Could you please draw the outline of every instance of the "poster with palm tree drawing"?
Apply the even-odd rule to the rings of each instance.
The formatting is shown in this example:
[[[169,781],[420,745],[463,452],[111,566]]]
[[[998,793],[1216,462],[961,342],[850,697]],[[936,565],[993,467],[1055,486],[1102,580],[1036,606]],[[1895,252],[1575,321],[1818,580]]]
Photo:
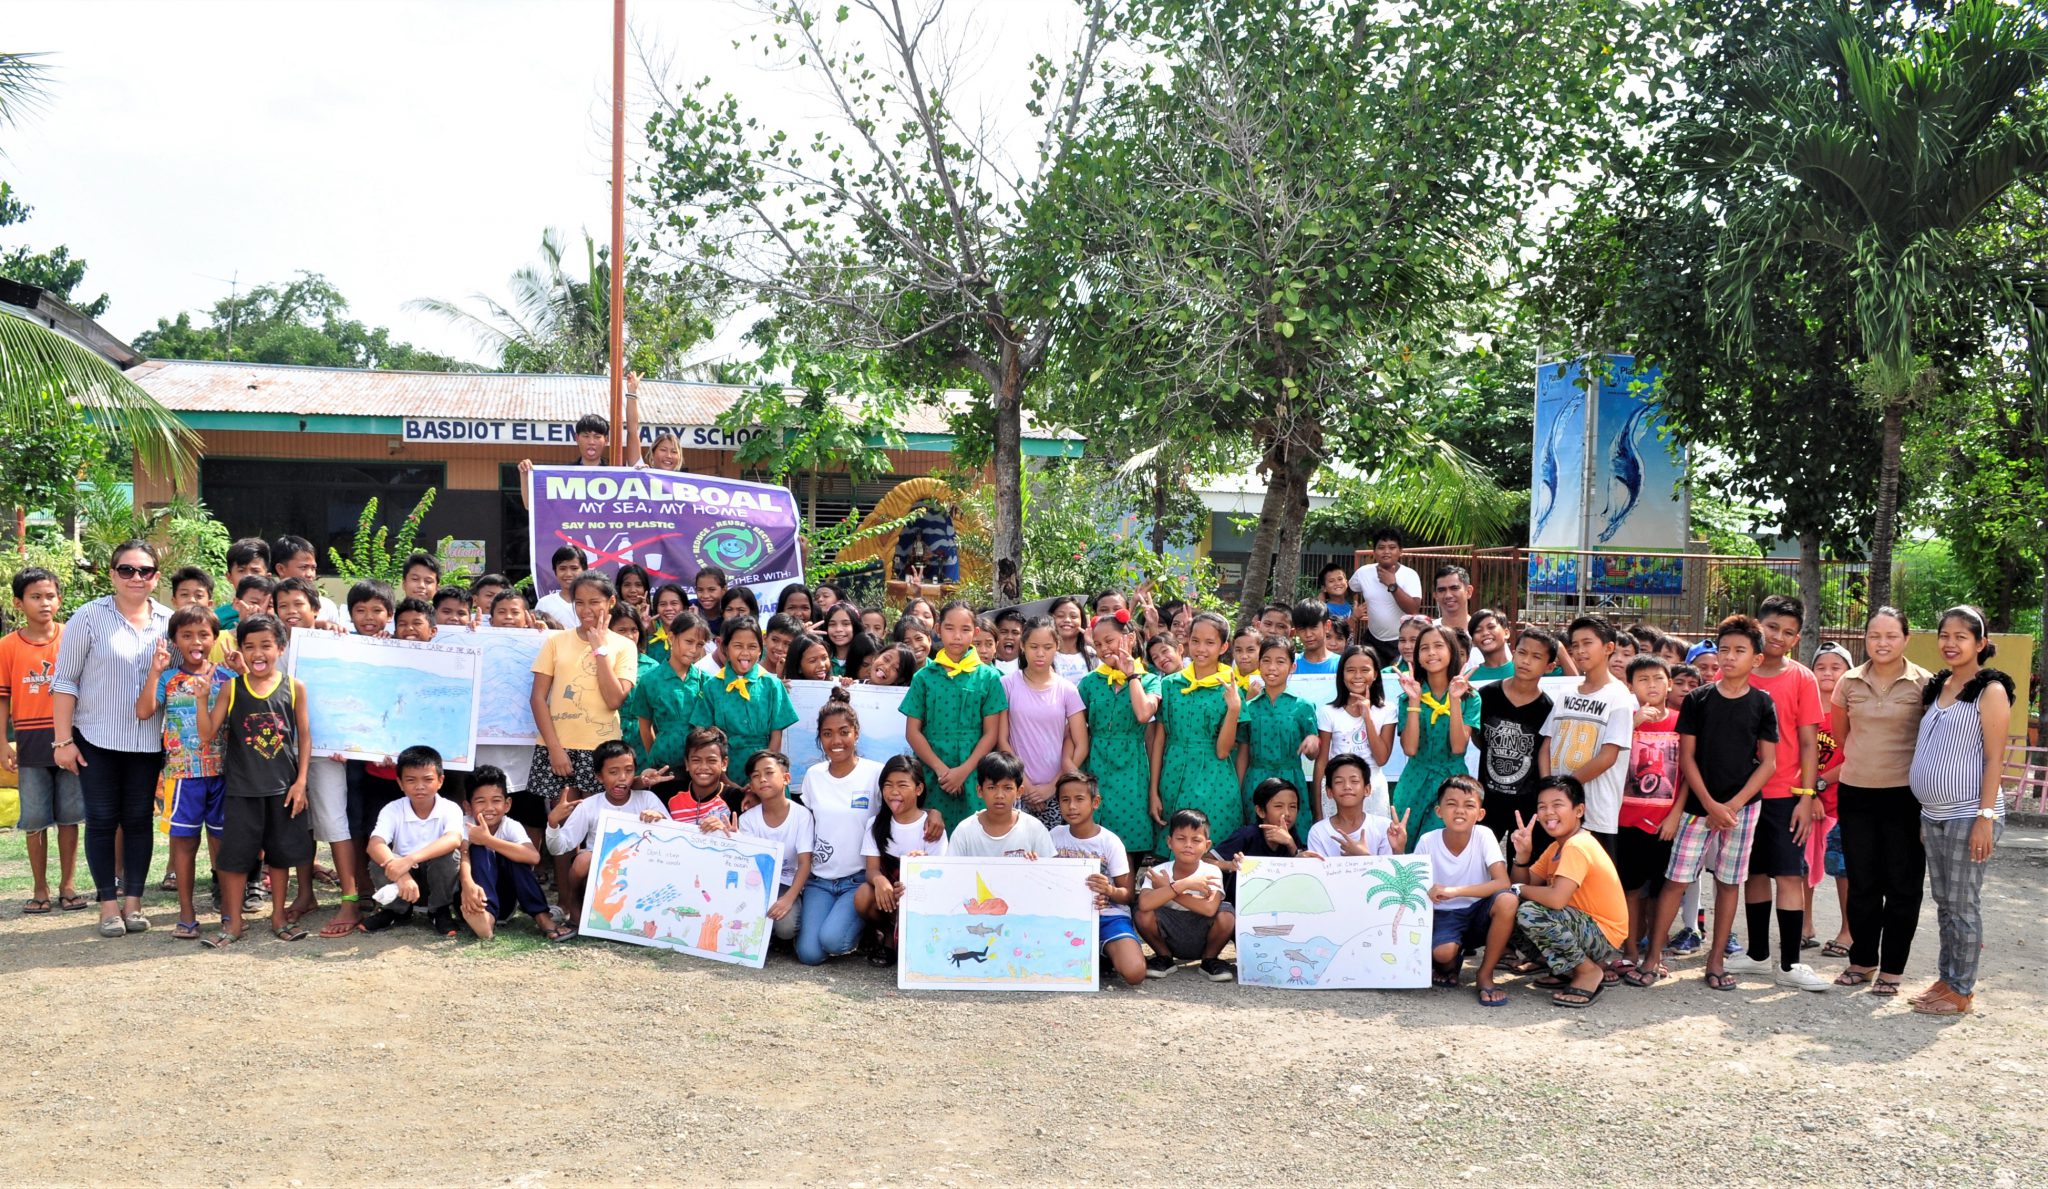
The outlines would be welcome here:
[[[1324,859],[1244,858],[1237,873],[1236,940],[1240,981],[1249,985],[1314,989],[1396,988],[1427,987],[1433,910],[1426,894],[1433,876],[1426,856],[1360,856]]]

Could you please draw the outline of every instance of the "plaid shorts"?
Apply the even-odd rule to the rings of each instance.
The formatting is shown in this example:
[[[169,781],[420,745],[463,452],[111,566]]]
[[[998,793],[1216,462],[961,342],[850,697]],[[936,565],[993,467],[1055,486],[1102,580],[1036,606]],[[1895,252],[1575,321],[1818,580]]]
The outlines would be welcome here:
[[[1761,800],[1755,798],[1736,812],[1736,827],[1723,832],[1709,829],[1707,817],[1683,813],[1666,872],[1667,881],[1689,885],[1699,878],[1703,869],[1713,873],[1719,883],[1738,886],[1747,878],[1750,854],[1761,809]]]

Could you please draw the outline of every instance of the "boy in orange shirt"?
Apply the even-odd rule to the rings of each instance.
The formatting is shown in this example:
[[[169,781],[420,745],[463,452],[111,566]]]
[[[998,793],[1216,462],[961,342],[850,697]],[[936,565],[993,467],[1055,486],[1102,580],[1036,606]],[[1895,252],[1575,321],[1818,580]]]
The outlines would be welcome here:
[[[1517,932],[1534,948],[1552,973],[1534,985],[1556,989],[1551,999],[1556,1006],[1579,1009],[1589,1006],[1601,995],[1608,964],[1616,955],[1627,930],[1628,909],[1618,876],[1603,846],[1585,828],[1585,788],[1575,777],[1551,776],[1538,783],[1536,820],[1520,822],[1510,836],[1512,854],[1509,893],[1522,901],[1516,913]],[[1553,841],[1540,859],[1532,863],[1534,829],[1539,823]]]
[[[62,601],[57,577],[48,570],[32,567],[17,572],[11,581],[14,603],[21,627],[0,639],[0,766],[18,774],[20,801],[19,829],[24,833],[34,889],[22,910],[26,914],[46,914],[53,906],[47,879],[48,833],[53,824],[57,830],[60,871],[58,902],[65,911],[84,910],[89,902],[74,889],[79,830],[86,813],[78,776],[58,766],[53,757],[52,681],[62,627],[55,618]],[[13,743],[5,740],[10,720],[16,734]]]

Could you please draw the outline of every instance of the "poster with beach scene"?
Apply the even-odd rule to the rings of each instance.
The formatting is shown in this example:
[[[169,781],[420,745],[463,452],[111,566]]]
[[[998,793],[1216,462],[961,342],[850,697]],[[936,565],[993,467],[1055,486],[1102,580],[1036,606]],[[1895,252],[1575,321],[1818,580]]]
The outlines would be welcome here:
[[[1236,913],[1237,980],[1248,985],[1305,989],[1416,988],[1429,986],[1432,909],[1427,895],[1432,872],[1427,857],[1412,856],[1350,856],[1325,859],[1244,858],[1238,871]]]
[[[898,986],[909,990],[1095,991],[1098,985],[1097,910],[1084,880],[1099,869],[1092,860],[1003,858],[915,857],[903,859],[902,875],[905,891],[900,907]]]
[[[523,628],[506,628],[443,626],[436,632],[435,643],[469,643],[481,651],[480,687],[476,737],[478,744],[507,745],[531,745],[539,742],[530,703],[533,676],[531,667],[549,633]]]
[[[476,646],[460,643],[424,642],[303,630],[293,632],[287,656],[287,673],[305,684],[308,699],[310,754],[325,757],[337,754],[353,760],[381,761],[417,744],[439,751],[446,769],[468,770],[474,766],[481,657]]]
[[[715,831],[707,833],[694,824],[642,821],[632,813],[606,811],[600,817],[599,842],[592,859],[590,885],[578,931],[584,936],[665,949],[727,963],[762,968],[771,924],[766,914],[775,893],[782,856],[782,844]]]

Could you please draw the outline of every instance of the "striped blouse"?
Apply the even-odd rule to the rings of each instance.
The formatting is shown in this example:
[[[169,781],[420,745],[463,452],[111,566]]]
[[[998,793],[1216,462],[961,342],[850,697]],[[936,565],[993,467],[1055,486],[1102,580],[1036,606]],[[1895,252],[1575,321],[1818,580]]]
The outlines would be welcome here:
[[[72,731],[104,750],[144,753],[162,751],[162,710],[149,719],[136,719],[134,706],[147,676],[157,640],[163,639],[171,610],[152,599],[148,627],[138,628],[119,611],[110,595],[82,606],[67,622],[60,642],[52,688],[54,694],[68,694],[77,699],[72,718]]]
[[[1953,704],[1941,706],[1938,696],[1941,687],[1931,682],[1928,688],[1936,695],[1928,702],[1920,722],[1909,782],[1926,820],[1947,821],[1971,818],[1979,812],[1986,763],[1978,698],[1983,688],[1993,680],[2007,686],[2010,697],[2010,678],[1995,670],[1985,669],[1961,690]],[[2005,813],[2002,788],[1993,807],[2000,817]]]

